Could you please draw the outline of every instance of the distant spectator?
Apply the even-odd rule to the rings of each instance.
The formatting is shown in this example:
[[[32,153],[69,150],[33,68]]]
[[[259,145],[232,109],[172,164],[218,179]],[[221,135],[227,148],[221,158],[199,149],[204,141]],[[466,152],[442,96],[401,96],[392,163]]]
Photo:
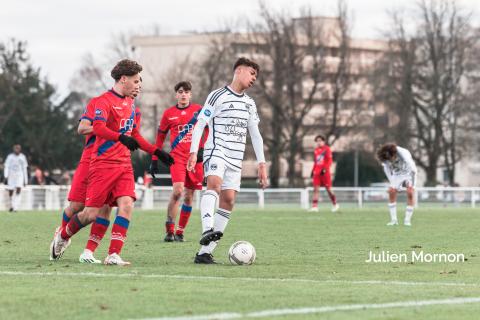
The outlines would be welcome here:
[[[58,185],[58,183],[54,178],[50,176],[50,172],[48,171],[44,171],[45,184],[48,185]]]
[[[61,177],[59,182],[60,182],[61,185],[70,185],[71,183],[71,178],[69,172],[67,172],[67,171],[63,173]]]
[[[31,182],[32,185],[45,185],[45,180],[43,172],[39,167],[36,167],[36,168],[30,182]]]

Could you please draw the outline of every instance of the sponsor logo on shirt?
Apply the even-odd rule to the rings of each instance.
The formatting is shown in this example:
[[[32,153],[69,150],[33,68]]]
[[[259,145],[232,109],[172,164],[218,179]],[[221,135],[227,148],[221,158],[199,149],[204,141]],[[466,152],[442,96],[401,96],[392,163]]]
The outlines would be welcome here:
[[[213,171],[217,170],[217,165],[215,164],[211,164],[210,167],[211,170]]]
[[[125,118],[127,119],[121,119],[120,124],[120,129],[126,129],[124,130],[128,131],[132,130],[134,122],[134,120],[129,118]]]

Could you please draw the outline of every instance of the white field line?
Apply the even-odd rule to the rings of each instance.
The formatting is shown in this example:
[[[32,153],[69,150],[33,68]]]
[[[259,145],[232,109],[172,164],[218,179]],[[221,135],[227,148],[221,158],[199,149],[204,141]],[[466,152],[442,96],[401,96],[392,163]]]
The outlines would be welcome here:
[[[472,297],[470,298],[455,298],[432,300],[409,301],[372,304],[354,304],[313,307],[285,309],[276,309],[245,313],[238,313],[234,312],[199,315],[172,317],[146,318],[140,320],[218,320],[233,319],[256,318],[270,317],[290,315],[302,315],[324,313],[340,311],[350,311],[374,309],[407,308],[411,308],[438,305],[460,305],[472,303],[480,303],[480,297]]]
[[[80,276],[84,277],[101,278],[135,278],[158,279],[168,279],[191,280],[209,281],[214,280],[220,281],[224,280],[231,281],[257,282],[288,283],[309,283],[323,285],[337,284],[354,285],[380,285],[417,286],[440,286],[463,287],[480,287],[480,283],[441,282],[422,282],[400,281],[370,280],[322,280],[295,278],[265,278],[243,277],[206,276],[173,275],[165,274],[152,274],[130,273],[107,273],[85,272],[33,272],[11,271],[0,271],[0,276],[42,277],[76,277]]]

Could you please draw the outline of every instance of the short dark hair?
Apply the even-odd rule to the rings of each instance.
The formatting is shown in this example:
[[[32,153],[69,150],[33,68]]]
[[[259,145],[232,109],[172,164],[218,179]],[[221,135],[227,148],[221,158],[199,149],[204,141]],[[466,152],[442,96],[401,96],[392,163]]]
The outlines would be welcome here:
[[[314,140],[315,142],[319,139],[320,139],[325,142],[326,140],[325,136],[321,135],[317,135]]]
[[[192,86],[191,82],[187,81],[182,81],[178,83],[177,83],[174,88],[175,92],[176,92],[181,88],[182,88],[186,91],[190,91],[192,90]]]
[[[258,76],[260,69],[259,65],[255,62],[247,58],[243,57],[241,57],[236,61],[234,65],[233,70],[234,71],[240,66],[246,66],[251,67],[255,70],[256,70]]]
[[[388,143],[383,145],[378,149],[376,154],[379,161],[384,162],[384,161],[388,161],[394,158],[397,154],[397,148],[396,144],[392,143]]]
[[[142,66],[135,61],[127,59],[123,59],[117,63],[111,71],[111,75],[113,79],[118,82],[122,76],[131,76],[135,75],[139,73],[143,70]]]

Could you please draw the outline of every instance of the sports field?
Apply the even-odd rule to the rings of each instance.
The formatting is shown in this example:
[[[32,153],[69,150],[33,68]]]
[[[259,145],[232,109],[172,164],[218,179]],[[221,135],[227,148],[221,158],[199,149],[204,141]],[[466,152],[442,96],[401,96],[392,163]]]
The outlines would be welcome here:
[[[480,209],[420,209],[415,212],[412,227],[385,227],[388,217],[387,209],[343,209],[338,215],[329,212],[311,213],[299,210],[235,210],[225,235],[214,254],[220,265],[193,265],[193,257],[198,249],[197,241],[200,231],[198,210],[194,211],[186,233],[187,243],[163,243],[165,212],[135,211],[122,257],[132,262],[130,267],[111,267],[79,264],[77,259],[86,241],[88,229],[76,236],[60,262],[48,261],[49,246],[55,226],[59,223],[60,213],[38,212],[0,213],[0,319],[245,319],[478,319],[480,312]],[[366,263],[369,252],[378,253],[382,251],[410,256],[411,252],[464,254],[466,262],[434,262]],[[228,263],[227,248],[236,240],[249,240],[257,249],[257,260],[253,266],[233,266]],[[97,258],[105,258],[109,237],[110,230],[96,254]],[[399,207],[399,217],[403,219],[403,207]]]

